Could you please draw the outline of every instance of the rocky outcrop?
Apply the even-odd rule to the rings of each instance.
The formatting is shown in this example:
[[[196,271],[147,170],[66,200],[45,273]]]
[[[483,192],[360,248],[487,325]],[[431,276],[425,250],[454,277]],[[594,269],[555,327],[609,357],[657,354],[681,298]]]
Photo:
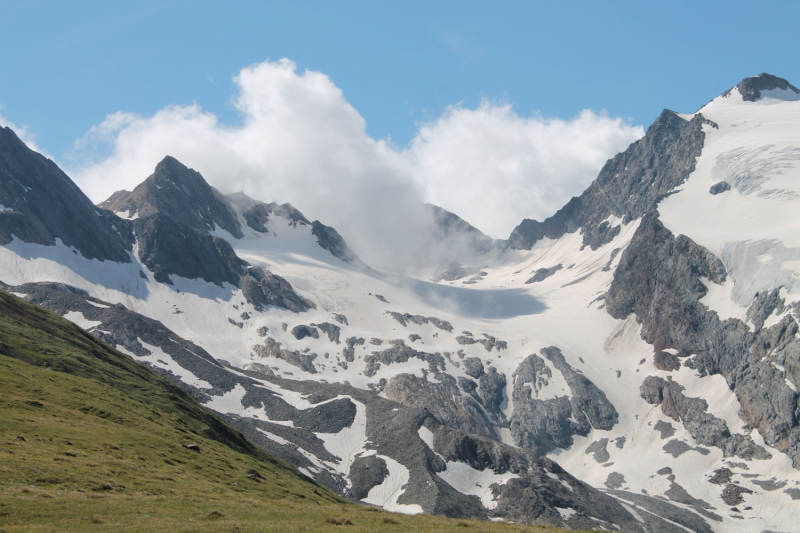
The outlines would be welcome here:
[[[654,366],[660,370],[669,371],[674,371],[680,369],[680,360],[675,354],[665,351],[660,351],[655,353],[653,358]]]
[[[0,127],[0,245],[6,245],[16,238],[24,242],[52,246],[59,240],[65,245],[74,248],[85,258],[126,263],[131,262],[130,252],[132,243],[128,229],[115,215],[108,216],[98,209],[54,162],[28,148],[10,128]],[[120,232],[128,234],[126,238]]]
[[[298,325],[293,327],[290,332],[297,340],[301,340],[307,337],[315,339],[319,339],[319,333],[315,326],[310,327],[306,325]]]
[[[239,286],[245,298],[258,309],[273,306],[283,308],[295,312],[300,312],[317,308],[314,303],[296,293],[288,281],[260,267],[247,267],[244,272],[239,278]]]
[[[683,393],[684,388],[676,382],[649,375],[640,388],[640,395],[649,404],[660,405],[663,413],[674,420],[682,422],[687,430],[697,442],[704,445],[717,447],[722,450],[725,457],[735,456],[749,460],[754,459],[765,460],[773,457],[763,447],[756,445],[748,435],[732,435],[725,421],[707,412],[708,406],[707,402],[700,398],[686,397]]]
[[[346,346],[343,350],[343,354],[347,362],[353,362],[355,359],[355,346],[365,344],[365,339],[357,337],[350,337],[345,340]]]
[[[487,372],[482,375],[479,382],[478,393],[480,400],[487,412],[491,414],[494,418],[499,427],[507,427],[508,423],[502,410],[506,399],[505,393],[507,384],[506,376],[491,365]]]
[[[317,372],[313,362],[317,357],[317,353],[305,353],[297,351],[293,351],[281,348],[281,343],[267,336],[263,345],[257,345],[253,346],[253,352],[260,357],[272,357],[280,359],[311,374],[316,374]]]
[[[607,161],[597,178],[579,197],[574,197],[554,215],[543,222],[527,219],[514,229],[508,241],[512,248],[531,249],[535,243],[543,238],[557,239],[566,234],[581,230],[583,235],[583,245],[595,249],[611,241],[620,232],[620,226],[609,223],[608,218],[614,216],[627,223],[642,216],[653,208],[675,188],[684,182],[695,168],[696,159],[700,156],[705,136],[701,126],[711,123],[700,114],[695,115],[689,122],[671,111],[665,110],[648,129],[645,137],[634,143],[624,152]]]
[[[438,353],[434,354],[418,351],[406,345],[403,340],[394,340],[389,342],[394,346],[386,350],[373,352],[364,358],[365,366],[364,375],[371,377],[375,375],[382,365],[388,365],[396,363],[403,363],[413,358],[419,359],[428,363],[431,372],[437,372],[446,370],[444,358]],[[364,339],[360,339],[360,344],[364,344]]]
[[[710,187],[709,192],[712,195],[716,195],[731,190],[731,185],[726,181],[721,181],[716,183]]]
[[[571,402],[578,410],[584,414],[594,429],[609,430],[618,422],[618,414],[615,408],[608,400],[603,392],[591,381],[568,364],[560,350],[555,347],[546,347],[539,352],[552,362],[553,366],[562,374],[570,389],[572,396]]]
[[[497,351],[507,349],[507,342],[503,341],[484,333],[483,335],[484,339],[476,339],[472,337],[471,334],[467,335],[460,335],[456,337],[456,342],[462,345],[482,344],[488,353],[489,352],[496,348]]]
[[[219,285],[227,283],[238,287],[246,262],[237,257],[229,243],[223,239],[210,236],[205,232],[181,223],[167,216],[157,213],[151,216],[136,219],[133,223],[137,239],[139,259],[153,274],[156,281],[172,285],[169,275],[175,275],[190,279],[200,279]]]
[[[154,173],[132,191],[119,191],[98,206],[116,213],[124,212],[130,217],[137,213],[139,220],[159,213],[183,225],[205,233],[212,231],[218,226],[237,238],[243,237],[239,223],[222,195],[210,186],[199,173],[187,167],[172,157],[166,156],[156,167]]]
[[[439,383],[404,373],[389,379],[384,391],[387,398],[404,406],[427,410],[448,426],[458,428],[467,433],[477,434],[493,438],[497,437],[492,421],[479,403],[472,396],[462,394],[458,387],[456,379],[448,374],[440,373],[434,374]]]
[[[798,389],[800,382],[800,343],[797,321],[788,313],[775,326],[753,330],[738,319],[723,320],[699,301],[708,292],[700,277],[715,283],[724,283],[726,272],[720,260],[685,236],[675,236],[664,227],[654,211],[643,218],[628,247],[622,255],[609,290],[605,296],[606,308],[613,318],[622,319],[633,313],[641,326],[641,337],[657,350],[673,349],[680,356],[692,356],[681,363],[696,369],[701,375],[721,374],[736,395],[742,407],[740,414],[746,423],[756,428],[768,444],[787,454],[796,468],[800,468],[800,435]],[[761,327],[765,318],[782,305],[772,293],[757,296],[749,312],[750,320]]]
[[[333,228],[325,225],[315,220],[311,225],[311,232],[317,239],[319,245],[324,249],[330,252],[332,255],[349,264],[363,268],[367,268],[366,264],[362,261],[348,245],[338,232]]]
[[[349,491],[349,497],[356,501],[361,500],[367,497],[371,489],[381,484],[389,475],[389,471],[385,461],[379,457],[375,456],[368,456],[366,457],[360,457],[354,460],[350,468],[349,477],[351,483],[351,487]]]
[[[328,322],[317,324],[311,324],[315,327],[322,331],[327,335],[330,342],[334,342],[336,344],[340,344],[340,336],[341,328],[335,325]]]
[[[412,315],[408,313],[401,313],[390,311],[385,312],[389,315],[404,327],[408,327],[408,323],[412,323],[417,325],[421,325],[430,323],[439,329],[448,332],[452,332],[453,330],[452,325],[447,321],[433,317],[425,317],[421,315]]]
[[[617,423],[618,414],[603,392],[584,376],[576,372],[566,361],[558,348],[550,347],[541,350],[542,355],[549,359],[565,379],[570,389],[571,396],[561,396],[539,399],[539,391],[544,389],[552,378],[552,372],[541,357],[532,354],[523,360],[513,375],[513,388],[512,395],[514,410],[510,420],[511,435],[518,446],[532,449],[543,455],[557,448],[567,448],[573,444],[573,435],[586,436],[592,428],[609,430]]]
[[[464,372],[469,376],[476,379],[480,378],[484,373],[484,369],[482,361],[476,357],[466,357],[463,361]]]
[[[525,281],[525,284],[528,284],[540,282],[556,273],[558,271],[562,269],[562,264],[558,264],[549,268],[541,268],[536,271],[532,277]]]

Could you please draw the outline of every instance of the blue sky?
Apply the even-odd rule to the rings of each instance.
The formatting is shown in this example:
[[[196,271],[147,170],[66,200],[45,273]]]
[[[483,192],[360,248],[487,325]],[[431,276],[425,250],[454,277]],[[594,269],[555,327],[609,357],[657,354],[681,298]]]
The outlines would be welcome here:
[[[374,1],[274,2],[264,1],[202,2],[174,1],[98,2],[5,0],[0,6],[0,113],[14,123],[27,125],[42,147],[58,157],[92,126],[116,110],[150,114],[167,105],[197,103],[232,124],[240,118],[228,102],[235,89],[231,79],[242,67],[269,59],[291,58],[301,71],[307,68],[328,74],[366,121],[371,137],[392,139],[402,146],[415,135],[418,123],[437,117],[447,105],[475,106],[483,97],[511,102],[518,113],[571,118],[584,108],[603,110],[647,126],[664,107],[691,112],[744,77],[766,71],[799,83],[800,2],[566,2]]]
[[[0,124],[12,124],[28,143],[54,158],[95,202],[117,190],[135,188],[167,154],[198,170],[222,192],[243,191],[262,201],[289,201],[309,215],[337,228],[356,246],[408,232],[408,216],[423,202],[432,202],[456,213],[493,237],[504,238],[524,218],[544,219],[589,185],[607,159],[633,143],[664,108],[691,113],[747,76],[766,71],[799,84],[800,2],[500,1],[244,1],[210,2],[181,0],[121,2],[0,0]]]

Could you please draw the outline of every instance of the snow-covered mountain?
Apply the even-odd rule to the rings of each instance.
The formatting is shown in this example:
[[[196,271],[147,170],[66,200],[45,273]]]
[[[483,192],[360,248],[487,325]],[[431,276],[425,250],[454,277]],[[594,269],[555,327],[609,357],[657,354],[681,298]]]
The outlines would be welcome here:
[[[432,242],[459,241],[463,254],[416,277],[376,271],[363,263],[338,232],[290,207],[217,192],[198,174],[168,156],[134,192],[119,191],[96,209],[52,162],[29,150],[8,128],[0,133],[0,280],[13,292],[60,313],[131,356],[171,377],[262,447],[347,497],[403,512],[427,512],[588,529],[661,532],[792,531],[800,498],[800,339],[800,167],[800,91],[782,79],[764,74],[744,81],[691,115],[664,111],[641,139],[610,160],[589,188],[546,221],[523,220],[507,241],[493,241],[455,215],[433,206]]]

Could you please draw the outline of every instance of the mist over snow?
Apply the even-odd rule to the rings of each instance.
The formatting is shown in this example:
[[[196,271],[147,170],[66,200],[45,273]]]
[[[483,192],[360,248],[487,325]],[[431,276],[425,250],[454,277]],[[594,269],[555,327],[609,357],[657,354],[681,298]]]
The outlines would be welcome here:
[[[566,203],[571,197],[579,194],[592,182],[608,158],[626,149],[628,145],[644,135],[642,126],[633,126],[621,119],[584,110],[571,121],[537,116],[528,118],[520,117],[509,104],[494,105],[485,99],[477,109],[450,108],[434,122],[423,125],[406,153],[414,168],[414,178],[425,192],[426,200],[456,213],[492,237],[505,239],[524,218],[545,219]]]
[[[606,160],[643,135],[643,127],[587,110],[570,120],[518,116],[510,104],[485,101],[476,109],[451,106],[440,118],[420,126],[419,133],[407,147],[397,147],[386,141],[373,139],[366,132],[366,122],[326,74],[307,70],[298,74],[295,62],[285,59],[245,67],[234,79],[239,91],[230,101],[242,116],[239,125],[225,125],[198,104],[166,107],[148,117],[122,112],[112,114],[77,141],[62,166],[93,201],[100,202],[119,189],[132,189],[152,173],[157,163],[168,154],[201,173],[209,182],[224,193],[241,191],[261,201],[289,202],[308,216],[336,228],[369,265],[397,270],[421,259],[432,260],[429,234],[430,214],[422,208],[427,201],[452,211],[491,236],[504,239],[523,218],[546,218],[592,182]]]

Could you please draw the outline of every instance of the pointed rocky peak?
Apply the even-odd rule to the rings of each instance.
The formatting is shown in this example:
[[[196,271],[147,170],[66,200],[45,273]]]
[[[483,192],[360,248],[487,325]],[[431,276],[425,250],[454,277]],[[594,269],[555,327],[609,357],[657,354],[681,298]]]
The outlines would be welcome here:
[[[131,262],[126,246],[116,229],[123,230],[122,225],[114,228],[114,217],[97,209],[68,176],[52,161],[27,147],[10,128],[0,128],[0,245],[9,244],[15,237],[23,242],[54,246],[59,238],[64,245],[73,247],[88,259],[109,260],[117,262]]]
[[[167,156],[157,165],[153,174],[131,192],[123,191],[116,192],[99,206],[117,213],[126,218],[143,218],[157,214],[162,214],[180,223],[201,231],[213,231],[217,226],[227,231],[236,238],[241,238],[242,234],[239,223],[222,195],[207,183],[201,174],[187,167],[171,156]]]
[[[612,241],[621,232],[621,225],[609,217],[615,217],[626,223],[643,216],[658,205],[669,193],[688,179],[702,150],[705,137],[703,126],[719,127],[699,113],[687,121],[674,112],[666,109],[649,127],[644,137],[630,145],[628,149],[608,160],[595,180],[579,197],[574,197],[561,209],[543,222],[527,219],[514,229],[508,241],[512,248],[530,250],[535,243],[544,238],[557,239],[565,234],[580,230],[583,236],[583,244],[594,250]]]
[[[763,73],[756,76],[746,78],[734,87],[740,94],[744,101],[755,102],[763,97],[767,97],[785,100],[800,100],[800,90],[784,79],[767,73]],[[723,97],[727,97],[732,93],[733,88],[723,94]]]

